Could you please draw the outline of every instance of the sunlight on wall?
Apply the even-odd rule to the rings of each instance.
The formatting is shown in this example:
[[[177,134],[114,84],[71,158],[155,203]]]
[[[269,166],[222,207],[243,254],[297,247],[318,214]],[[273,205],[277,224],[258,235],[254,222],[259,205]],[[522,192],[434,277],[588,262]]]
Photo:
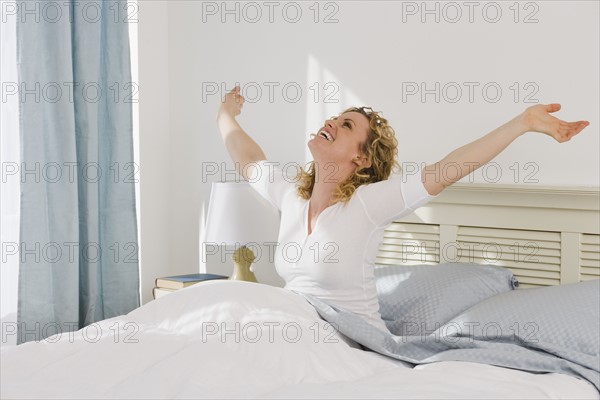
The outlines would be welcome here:
[[[207,205],[205,201],[202,201],[200,213],[199,226],[199,244],[198,242],[199,248],[199,273],[206,273],[207,271],[206,258],[204,254],[205,231],[206,221],[206,207]]]
[[[359,106],[365,104],[358,95],[346,88],[333,72],[321,65],[320,63],[313,55],[309,54],[307,62],[307,85],[309,89],[306,98],[306,115],[305,142],[309,142],[311,133],[317,133],[318,129],[322,127],[326,119],[338,114],[346,108],[350,106]],[[304,162],[306,163],[312,160],[312,155],[306,145]]]

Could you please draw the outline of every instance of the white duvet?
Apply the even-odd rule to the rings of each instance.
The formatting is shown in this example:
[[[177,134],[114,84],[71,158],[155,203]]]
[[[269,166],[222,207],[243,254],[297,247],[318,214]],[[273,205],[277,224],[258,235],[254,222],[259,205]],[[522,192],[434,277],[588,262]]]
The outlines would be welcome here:
[[[66,333],[45,340],[1,349],[1,398],[8,398],[343,398],[600,398],[595,388],[586,381],[562,374],[538,374],[494,366],[464,362],[439,362],[411,368],[408,364],[356,348],[323,320],[303,297],[281,288],[238,281],[211,281],[186,288],[155,300],[123,316],[105,320],[70,335]]]

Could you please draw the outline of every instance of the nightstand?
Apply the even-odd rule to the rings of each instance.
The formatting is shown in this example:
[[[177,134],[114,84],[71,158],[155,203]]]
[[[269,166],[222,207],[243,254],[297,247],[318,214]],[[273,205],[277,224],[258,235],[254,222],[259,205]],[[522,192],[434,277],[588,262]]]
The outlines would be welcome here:
[[[223,279],[228,279],[228,276],[213,274],[201,273],[199,274],[194,274],[171,276],[159,278],[155,279],[155,286],[153,289],[153,298],[155,299],[192,285],[210,280]]]

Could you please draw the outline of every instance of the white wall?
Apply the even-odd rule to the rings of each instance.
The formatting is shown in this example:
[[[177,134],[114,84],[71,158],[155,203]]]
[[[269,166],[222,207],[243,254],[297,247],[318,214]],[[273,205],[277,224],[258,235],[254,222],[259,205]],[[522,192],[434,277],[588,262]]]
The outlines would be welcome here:
[[[142,293],[142,303],[148,302],[152,298],[151,291],[156,277],[183,272],[181,268],[177,269],[170,260],[171,214],[172,210],[170,192],[171,175],[174,171],[170,166],[171,155],[170,150],[173,137],[170,127],[170,107],[169,60],[168,3],[161,1],[143,1],[139,3],[138,31],[139,91],[139,152],[140,168],[139,172],[140,186],[140,253]]]
[[[20,232],[20,173],[8,174],[9,165],[15,166],[20,165],[20,139],[19,100],[18,96],[7,96],[4,91],[4,83],[18,82],[17,59],[17,49],[16,22],[15,18],[6,18],[0,25],[0,77],[3,87],[3,97],[0,103],[0,165],[2,165],[2,182],[0,186],[0,241],[2,245],[2,258],[0,272],[0,325],[2,337],[0,341],[0,347],[16,345],[16,340],[18,301],[19,266],[20,252],[18,247]],[[5,5],[0,1],[0,8]]]
[[[599,49],[598,2],[564,2],[544,1],[519,3],[519,15],[515,23],[514,2],[478,2],[469,21],[469,9],[465,2],[426,2],[429,10],[439,7],[439,23],[434,14],[421,15],[423,2],[390,2],[360,1],[319,3],[320,13],[315,24],[314,2],[279,2],[269,23],[269,9],[264,2],[252,3],[259,6],[263,17],[253,24],[257,9],[238,2],[227,2],[230,11],[238,5],[239,22],[235,22],[236,13],[222,15],[222,2],[178,1],[161,2],[147,1],[140,8],[140,86],[142,213],[142,257],[144,281],[147,285],[151,274],[196,272],[199,264],[200,222],[207,205],[211,181],[221,180],[219,176],[202,177],[205,164],[230,161],[218,133],[214,118],[222,92],[203,97],[203,85],[224,84],[228,90],[239,81],[248,100],[256,95],[255,87],[262,88],[262,98],[247,102],[238,121],[260,143],[270,160],[282,162],[306,162],[306,136],[322,125],[324,119],[350,105],[369,105],[383,112],[397,130],[401,162],[435,162],[453,149],[492,130],[535,103],[561,102],[564,108],[556,115],[567,120],[589,119],[591,125],[570,143],[558,144],[545,135],[530,133],[520,138],[495,160],[492,166],[462,180],[507,184],[569,185],[599,186]],[[432,90],[437,82],[448,89],[437,102],[434,95],[410,95],[406,88],[423,83]],[[270,264],[258,265],[259,280],[281,285]],[[281,88],[286,84],[298,85],[303,92],[297,103],[284,99]],[[297,6],[303,11],[298,23],[286,22],[294,17]],[[452,102],[456,85],[463,90],[462,99]],[[277,85],[272,102],[268,96],[268,82]],[[477,85],[471,102],[466,81]],[[337,23],[323,23],[324,18],[332,13]],[[329,103],[324,98],[338,87],[338,91]],[[494,87],[499,87],[503,93],[494,101]],[[463,16],[453,24],[457,8],[457,4]],[[209,270],[227,271],[228,266],[213,269],[209,260]],[[488,99],[483,96],[482,87],[488,84]],[[503,13],[494,24],[497,8]],[[539,22],[524,23],[526,16]],[[315,84],[320,88],[315,100]]]

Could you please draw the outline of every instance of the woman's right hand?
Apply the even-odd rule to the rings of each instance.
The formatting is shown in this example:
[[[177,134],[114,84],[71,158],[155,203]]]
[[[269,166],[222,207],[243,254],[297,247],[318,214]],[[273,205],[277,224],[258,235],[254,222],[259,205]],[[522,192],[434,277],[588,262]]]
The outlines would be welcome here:
[[[221,102],[221,104],[217,115],[217,119],[221,115],[228,115],[234,117],[240,114],[245,100],[240,93],[240,88],[241,87],[237,86],[224,96]]]

